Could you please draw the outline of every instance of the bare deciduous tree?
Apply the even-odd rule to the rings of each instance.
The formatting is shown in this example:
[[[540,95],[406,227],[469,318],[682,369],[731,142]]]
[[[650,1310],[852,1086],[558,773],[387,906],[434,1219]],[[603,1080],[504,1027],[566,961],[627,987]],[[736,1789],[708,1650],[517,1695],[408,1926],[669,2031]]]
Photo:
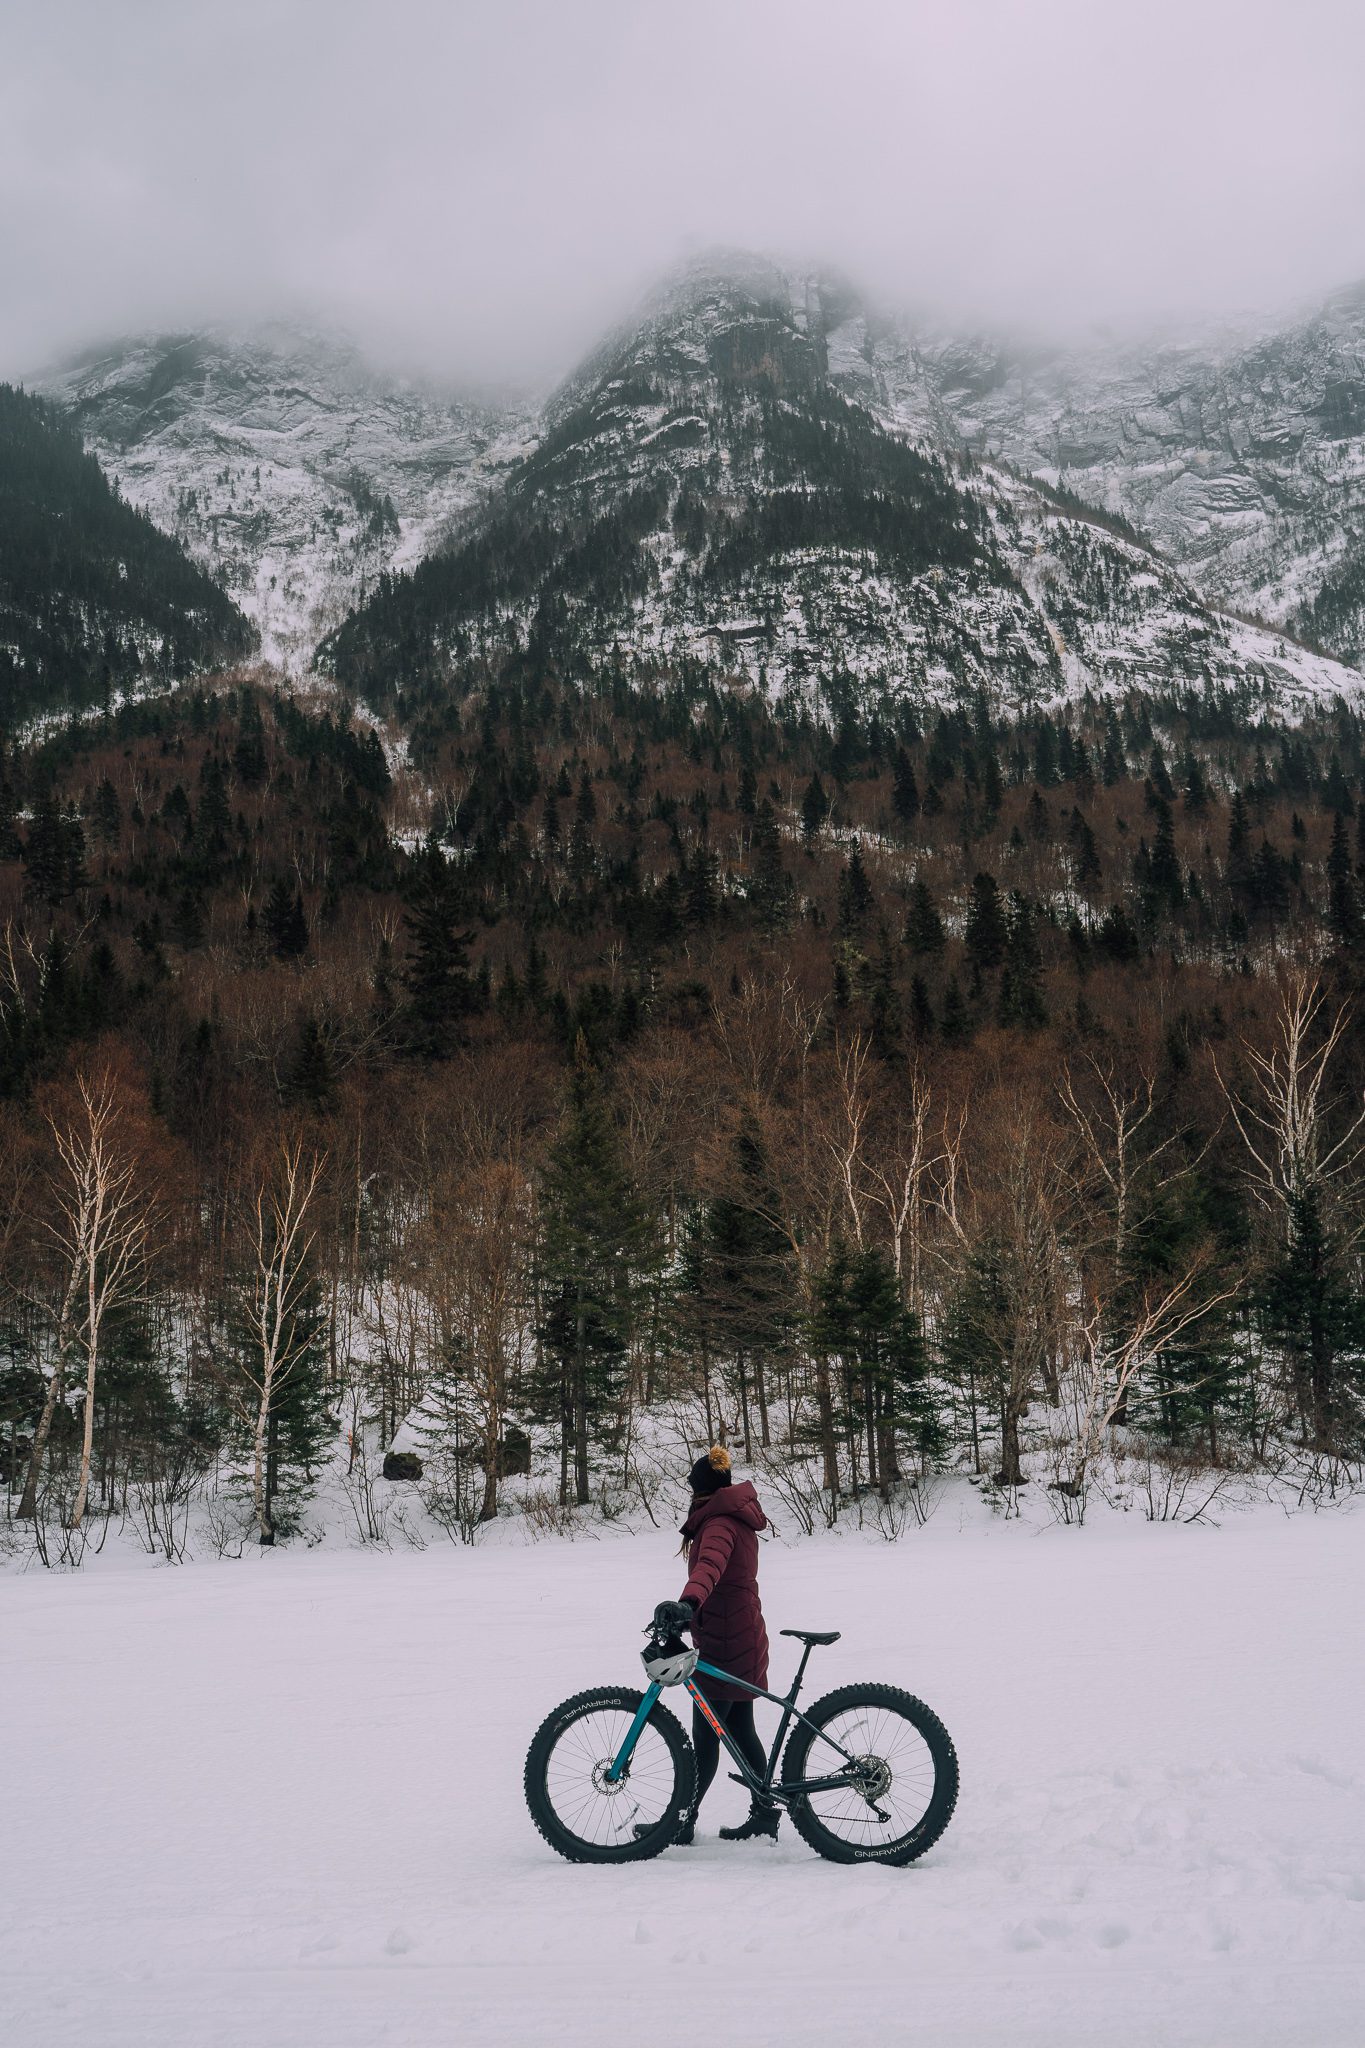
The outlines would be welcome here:
[[[1077,1386],[1079,1401],[1072,1470],[1059,1489],[1075,1497],[1082,1493],[1090,1465],[1100,1454],[1106,1434],[1125,1404],[1130,1384],[1140,1368],[1238,1293],[1238,1282],[1209,1292],[1195,1292],[1209,1265],[1210,1255],[1206,1249],[1193,1258],[1167,1287],[1150,1291],[1122,1339],[1115,1343],[1110,1335],[1106,1301],[1095,1295],[1087,1302],[1078,1322]]]
[[[250,1352],[239,1362],[240,1379],[228,1378],[229,1396],[238,1415],[251,1430],[253,1506],[261,1545],[272,1545],[276,1535],[266,1471],[268,1429],[273,1401],[305,1357],[312,1337],[304,1317],[308,1279],[308,1261],[314,1238],[310,1216],[326,1161],[321,1154],[306,1155],[302,1138],[282,1143],[260,1181],[244,1219],[247,1267],[241,1301],[250,1341]]]
[[[519,1349],[525,1291],[525,1262],[531,1235],[532,1192],[528,1180],[516,1162],[486,1157],[469,1161],[456,1183],[448,1189],[449,1204],[433,1208],[424,1277],[441,1335],[442,1355],[458,1359],[460,1384],[468,1403],[484,1475],[479,1520],[495,1517],[509,1374]]]
[[[966,1348],[972,1358],[973,1445],[977,1448],[976,1371],[998,1407],[1002,1457],[998,1483],[1013,1487],[1023,1483],[1021,1424],[1040,1389],[1054,1402],[1058,1393],[1058,1361],[1065,1342],[1069,1264],[1064,1233],[1072,1198],[1058,1133],[1026,1092],[1004,1088],[974,1118],[979,1131],[973,1178],[966,1178],[963,1158],[965,1125],[945,1140],[939,1203],[956,1239],[956,1285]]]
[[[1075,1178],[1078,1213],[1093,1220],[1093,1250],[1104,1269],[1099,1288],[1107,1303],[1110,1345],[1125,1347],[1132,1317],[1145,1314],[1145,1301],[1131,1301],[1130,1262],[1133,1244],[1160,1198],[1176,1185],[1191,1178],[1218,1135],[1215,1129],[1193,1159],[1180,1153],[1174,1133],[1158,1138],[1153,1130],[1158,1108],[1155,1074],[1140,1067],[1132,1082],[1117,1079],[1114,1062],[1087,1056],[1088,1080],[1080,1089],[1070,1066],[1064,1068],[1057,1094],[1080,1140]],[[1127,1422],[1129,1389],[1133,1368],[1125,1374],[1111,1418],[1118,1426]]]
[[[1365,1156],[1365,1108],[1333,1099],[1328,1075],[1346,1032],[1351,1006],[1344,1002],[1331,1011],[1317,975],[1302,969],[1283,980],[1270,1050],[1241,1041],[1254,1086],[1248,1093],[1237,1092],[1217,1075],[1249,1157],[1247,1179],[1253,1199],[1272,1221],[1279,1244],[1280,1340],[1303,1428],[1323,1451],[1335,1448],[1340,1418],[1340,1352],[1360,1342],[1359,1329],[1351,1331],[1357,1289],[1350,1259],[1365,1235],[1360,1169]]]
[[[137,1149],[129,1131],[123,1085],[107,1066],[92,1079],[81,1073],[76,1079],[76,1101],[68,1114],[47,1119],[57,1156],[52,1178],[54,1214],[47,1226],[61,1275],[54,1319],[55,1356],[18,1513],[22,1519],[35,1516],[39,1479],[57,1404],[63,1398],[68,1372],[77,1358],[83,1358],[85,1382],[82,1439],[77,1485],[68,1525],[74,1534],[82,1527],[88,1500],[97,1376],[109,1314],[139,1297],[159,1205],[141,1179]]]
[[[1267,1054],[1243,1039],[1242,1047],[1256,1084],[1257,1096],[1250,1100],[1231,1089],[1215,1064],[1216,1075],[1251,1160],[1249,1179],[1256,1198],[1265,1206],[1279,1210],[1288,1225],[1294,1204],[1327,1188],[1329,1184],[1352,1173],[1365,1154],[1365,1105],[1334,1140],[1328,1135],[1329,1100],[1325,1094],[1328,1070],[1348,1024],[1351,1008],[1346,1002],[1326,1016],[1327,998],[1316,975],[1300,970],[1282,983],[1275,1039]]]

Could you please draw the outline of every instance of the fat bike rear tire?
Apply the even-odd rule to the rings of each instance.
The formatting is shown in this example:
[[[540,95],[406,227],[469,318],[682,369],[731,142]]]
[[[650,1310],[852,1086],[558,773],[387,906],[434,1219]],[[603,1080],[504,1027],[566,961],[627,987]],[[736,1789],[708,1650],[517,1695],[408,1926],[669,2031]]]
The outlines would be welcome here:
[[[941,1721],[922,1701],[895,1687],[872,1684],[847,1686],[820,1698],[805,1713],[810,1726],[798,1723],[787,1743],[781,1766],[784,1786],[836,1773],[842,1759],[819,1732],[827,1729],[843,1748],[867,1762],[873,1805],[854,1789],[791,1797],[788,1810],[797,1833],[822,1857],[840,1863],[876,1862],[901,1867],[919,1859],[939,1840],[953,1815],[959,1791],[958,1763],[953,1743]],[[877,1809],[892,1816],[882,1822]]]
[[[629,1768],[615,1788],[604,1776],[644,1698],[630,1688],[602,1688],[578,1694],[551,1712],[534,1735],[523,1772],[525,1795],[533,1823],[550,1846],[570,1861],[584,1863],[625,1863],[651,1859],[667,1847],[695,1801],[696,1773],[692,1745],[680,1722],[657,1701],[642,1729]]]

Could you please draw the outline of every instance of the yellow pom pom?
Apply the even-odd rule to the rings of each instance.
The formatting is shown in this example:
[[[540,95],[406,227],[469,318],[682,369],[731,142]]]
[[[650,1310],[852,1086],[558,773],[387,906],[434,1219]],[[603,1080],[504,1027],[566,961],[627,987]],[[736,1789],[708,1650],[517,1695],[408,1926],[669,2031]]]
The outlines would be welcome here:
[[[728,1472],[731,1468],[731,1458],[727,1449],[722,1446],[716,1445],[711,1447],[708,1456],[708,1461],[713,1470],[720,1472]]]

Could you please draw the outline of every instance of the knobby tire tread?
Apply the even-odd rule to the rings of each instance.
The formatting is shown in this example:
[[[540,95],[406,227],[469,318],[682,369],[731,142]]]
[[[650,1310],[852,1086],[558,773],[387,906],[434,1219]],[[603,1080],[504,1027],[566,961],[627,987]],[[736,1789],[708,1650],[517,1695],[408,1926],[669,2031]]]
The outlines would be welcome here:
[[[546,1770],[557,1742],[574,1721],[589,1711],[615,1707],[633,1716],[643,1700],[642,1692],[621,1687],[591,1689],[568,1699],[550,1713],[537,1730],[529,1747],[524,1772],[524,1792],[532,1821],[546,1842],[558,1853],[573,1862],[616,1864],[647,1860],[661,1853],[671,1842],[682,1817],[693,1805],[696,1782],[694,1753],[686,1731],[674,1715],[656,1701],[647,1725],[658,1728],[674,1760],[675,1774],[672,1801],[657,1826],[642,1839],[612,1845],[588,1843],[562,1826],[551,1805],[545,1787]]]
[[[793,1825],[806,1843],[825,1859],[841,1863],[876,1862],[901,1868],[921,1857],[940,1839],[954,1814],[959,1788],[958,1760],[950,1735],[935,1713],[920,1700],[898,1688],[876,1684],[851,1684],[819,1698],[805,1713],[818,1729],[837,1713],[860,1707],[880,1707],[900,1714],[912,1722],[924,1739],[934,1763],[934,1790],[921,1822],[897,1846],[885,1852],[846,1842],[825,1828],[804,1799],[794,1798],[788,1809]],[[806,1762],[817,1733],[798,1722],[787,1742],[782,1759],[782,1783],[797,1783],[810,1774]]]

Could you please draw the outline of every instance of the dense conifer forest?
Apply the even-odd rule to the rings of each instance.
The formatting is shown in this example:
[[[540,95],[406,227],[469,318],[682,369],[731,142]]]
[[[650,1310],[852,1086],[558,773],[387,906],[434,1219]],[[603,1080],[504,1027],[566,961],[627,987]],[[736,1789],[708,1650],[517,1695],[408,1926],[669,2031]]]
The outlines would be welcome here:
[[[230,599],[160,530],[119,498],[93,457],[84,454],[80,434],[56,410],[6,384],[0,384],[0,720],[9,728],[33,713],[109,703],[112,697],[144,683],[160,684],[243,656],[253,645],[252,630]]]
[[[1300,1458],[1327,1472],[1361,1454],[1365,1356],[1360,1280],[1365,726],[1342,706],[1302,729],[1255,728],[1216,700],[1084,701],[1068,716],[1002,724],[984,699],[960,711],[779,716],[759,694],[695,675],[577,685],[521,666],[432,711],[404,748],[324,694],[303,702],[230,677],[5,747],[0,830],[0,1170],[5,1175],[0,1453],[12,1537],[69,1555],[106,1516],[134,1516],[151,1546],[176,1554],[192,1498],[268,1541],[300,1527],[325,1463],[339,1458],[362,1532],[376,1533],[380,1461],[404,1422],[421,1437],[424,1497],[454,1533],[471,1537],[502,1505],[552,1517],[649,1498],[667,1442],[704,1431],[734,1441],[809,1526],[853,1513],[899,1527],[937,1470],[966,1467],[1003,1500],[1028,1480],[1074,1516],[1118,1456],[1159,1493],[1200,1474]]]

